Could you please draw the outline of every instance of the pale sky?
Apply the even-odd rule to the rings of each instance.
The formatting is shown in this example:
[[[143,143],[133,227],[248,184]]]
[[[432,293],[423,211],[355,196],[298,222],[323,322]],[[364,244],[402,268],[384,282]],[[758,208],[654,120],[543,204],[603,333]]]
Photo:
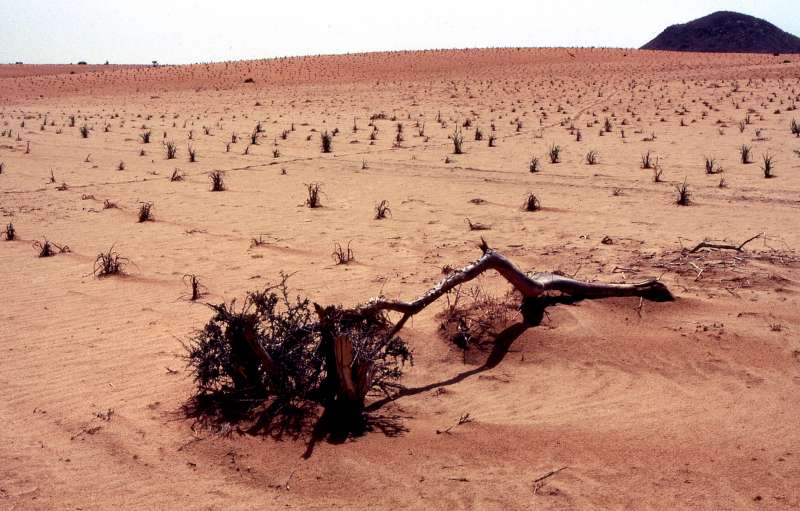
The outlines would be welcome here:
[[[67,63],[83,60],[93,63],[148,63],[154,59],[162,63],[186,63],[370,51],[509,46],[585,46],[640,47],[669,25],[685,22],[718,10],[733,10],[766,19],[786,31],[800,35],[800,7],[797,0],[532,0],[528,1],[482,0],[324,0],[211,0],[0,0],[0,62]]]

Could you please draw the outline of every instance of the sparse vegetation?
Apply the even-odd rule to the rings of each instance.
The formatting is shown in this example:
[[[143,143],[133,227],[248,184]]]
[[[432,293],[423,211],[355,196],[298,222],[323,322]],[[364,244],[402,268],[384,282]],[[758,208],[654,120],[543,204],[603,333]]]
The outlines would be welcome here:
[[[152,202],[142,202],[139,209],[138,214],[138,222],[142,223],[153,220],[152,212],[153,204]]]
[[[528,212],[533,212],[537,211],[541,209],[540,200],[532,193],[528,193],[523,205],[523,209]]]
[[[688,206],[691,202],[691,194],[688,187],[686,179],[685,178],[682,184],[676,185],[676,189],[677,195],[676,204],[683,206]]]
[[[321,135],[321,147],[322,153],[332,153],[332,145],[333,137],[328,131],[324,131]]]
[[[336,265],[344,265],[348,264],[354,260],[354,254],[351,248],[351,243],[349,240],[345,248],[337,241],[334,246],[334,250],[332,254],[333,259]]]
[[[451,137],[454,149],[452,153],[458,155],[463,154],[463,136],[461,133],[460,128],[456,128]]]
[[[176,158],[177,154],[177,146],[174,141],[168,141],[163,143],[166,151],[166,159],[170,160]]]
[[[387,200],[380,200],[382,201],[375,206],[375,219],[378,220],[383,219],[387,217],[387,215],[391,215],[391,209],[389,208],[389,204]]]
[[[751,156],[751,147],[746,144],[741,145],[739,150],[740,154],[740,160],[742,164],[748,164],[752,163]]]
[[[16,238],[16,231],[14,226],[13,223],[9,222],[6,227],[4,231],[2,233],[7,241],[14,241]]]
[[[209,177],[211,184],[211,192],[218,192],[225,191],[224,176],[224,172],[219,170],[215,170],[209,173]]]
[[[208,290],[200,281],[199,276],[192,274],[185,274],[183,277],[183,283],[190,288],[190,292],[188,296],[188,299],[193,302],[199,299],[203,296],[207,294]]]
[[[529,165],[529,172],[534,173],[539,172],[540,168],[540,161],[538,157],[534,156],[530,158]]]
[[[93,272],[92,272],[95,277],[104,277],[122,274],[124,273],[124,268],[130,261],[126,258],[121,256],[112,246],[108,251],[99,253],[96,258],[94,263]]]
[[[310,208],[317,208],[321,207],[321,183],[314,182],[305,185],[307,190],[307,196],[305,204]]]
[[[765,178],[771,178],[775,177],[774,170],[774,159],[769,153],[762,155],[762,164],[761,168]]]
[[[549,147],[548,154],[551,164],[555,164],[560,163],[561,147],[554,143]]]

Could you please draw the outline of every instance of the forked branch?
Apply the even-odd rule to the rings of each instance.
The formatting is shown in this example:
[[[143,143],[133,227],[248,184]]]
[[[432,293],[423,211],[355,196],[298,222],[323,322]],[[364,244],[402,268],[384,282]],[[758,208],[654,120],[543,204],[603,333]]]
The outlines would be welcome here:
[[[724,244],[716,243],[706,240],[699,243],[694,247],[687,252],[689,253],[694,253],[704,248],[723,250],[733,250],[738,252],[742,252],[745,246],[756,239],[764,237],[765,233],[762,232],[752,237],[737,245],[731,244]]]
[[[406,321],[452,289],[473,279],[488,270],[495,270],[502,276],[525,298],[535,298],[549,291],[557,291],[573,297],[587,299],[633,296],[655,301],[672,301],[674,297],[665,285],[656,279],[632,284],[618,284],[586,282],[551,273],[536,273],[530,276],[526,274],[504,256],[490,248],[483,239],[480,246],[484,254],[481,258],[461,269],[453,272],[422,296],[412,301],[391,300],[380,297],[374,298],[356,309],[356,313],[363,315],[371,315],[381,311],[390,311],[399,312],[404,315],[393,330],[392,335],[401,329]]]

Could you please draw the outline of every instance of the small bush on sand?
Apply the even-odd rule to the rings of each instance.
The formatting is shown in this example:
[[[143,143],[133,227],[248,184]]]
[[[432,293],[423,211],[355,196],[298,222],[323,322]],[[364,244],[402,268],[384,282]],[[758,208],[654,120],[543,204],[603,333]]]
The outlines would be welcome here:
[[[322,153],[332,153],[332,145],[333,137],[327,130],[321,134],[321,149]]]
[[[762,164],[761,168],[763,172],[764,178],[771,178],[775,177],[774,170],[774,160],[772,156],[768,154],[764,154],[762,157]]]
[[[690,199],[691,195],[685,178],[683,183],[675,186],[677,193],[676,204],[683,206],[687,206],[691,203]]]
[[[7,241],[14,241],[16,238],[16,231],[14,226],[13,223],[8,223],[5,229],[2,233]]]
[[[153,202],[142,202],[140,206],[138,213],[138,222],[141,223],[153,220],[152,212]]]
[[[752,151],[750,146],[744,144],[739,148],[740,156],[740,160],[742,164],[748,164],[752,163],[751,155]]]
[[[552,143],[548,151],[548,155],[551,162],[551,164],[556,164],[560,162],[560,156],[562,150],[560,146]]]
[[[95,260],[93,270],[93,275],[96,277],[105,277],[124,273],[124,268],[130,261],[126,258],[121,256],[112,246],[107,252],[102,252],[98,254]]]
[[[387,215],[391,215],[391,209],[389,208],[389,204],[387,200],[380,200],[382,201],[375,206],[375,219],[378,220],[383,219],[387,217]]]
[[[177,146],[174,141],[168,141],[164,143],[166,154],[166,159],[170,160],[176,158],[177,154]]]
[[[331,255],[334,260],[335,264],[340,265],[346,265],[354,260],[354,254],[351,248],[351,241],[348,242],[345,248],[340,243],[336,242],[334,246],[334,250]]]
[[[305,203],[309,208],[317,208],[321,207],[321,183],[315,183],[306,184],[307,192],[307,197]]]
[[[528,193],[523,205],[523,209],[528,212],[533,212],[537,211],[541,209],[541,205],[539,199],[532,193]]]
[[[217,170],[215,170],[209,173],[209,177],[211,184],[211,192],[220,192],[225,190],[224,177],[224,172]]]

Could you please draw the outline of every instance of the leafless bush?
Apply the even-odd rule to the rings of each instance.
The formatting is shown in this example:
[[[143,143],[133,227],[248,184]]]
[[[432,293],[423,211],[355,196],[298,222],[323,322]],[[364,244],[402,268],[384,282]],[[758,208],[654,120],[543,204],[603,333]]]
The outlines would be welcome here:
[[[340,243],[336,242],[334,246],[334,250],[331,254],[334,260],[337,265],[344,265],[349,263],[354,260],[354,254],[351,248],[351,241],[348,242],[345,248]]]
[[[382,201],[375,206],[375,219],[378,220],[383,219],[387,217],[387,215],[391,215],[391,209],[389,208],[389,204],[387,200],[380,200]]]

